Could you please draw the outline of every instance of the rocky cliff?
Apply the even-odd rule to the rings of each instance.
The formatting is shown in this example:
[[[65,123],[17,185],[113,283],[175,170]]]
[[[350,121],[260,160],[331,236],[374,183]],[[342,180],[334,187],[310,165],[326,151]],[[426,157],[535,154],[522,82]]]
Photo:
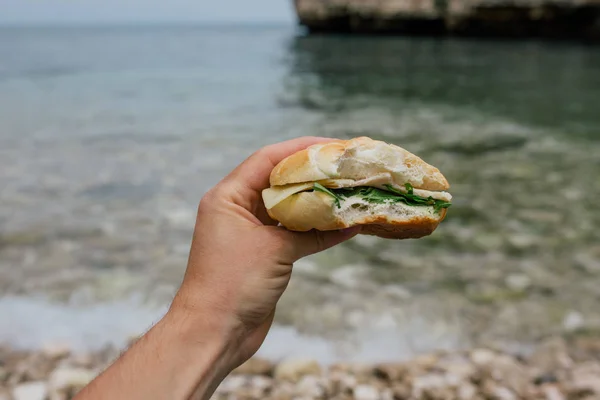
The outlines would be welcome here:
[[[394,34],[460,35],[467,36],[530,37],[561,38],[572,38],[600,40],[600,0],[294,0],[295,6],[300,23],[312,32],[340,32]]]

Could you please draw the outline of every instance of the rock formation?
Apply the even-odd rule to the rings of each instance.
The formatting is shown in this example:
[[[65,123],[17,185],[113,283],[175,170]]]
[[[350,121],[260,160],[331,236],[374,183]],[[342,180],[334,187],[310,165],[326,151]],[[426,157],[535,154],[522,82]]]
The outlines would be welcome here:
[[[300,24],[306,27],[312,32],[338,32],[396,34],[455,35],[468,36],[525,37],[537,37],[561,39],[575,39],[600,40],[600,0],[294,0],[295,6]]]

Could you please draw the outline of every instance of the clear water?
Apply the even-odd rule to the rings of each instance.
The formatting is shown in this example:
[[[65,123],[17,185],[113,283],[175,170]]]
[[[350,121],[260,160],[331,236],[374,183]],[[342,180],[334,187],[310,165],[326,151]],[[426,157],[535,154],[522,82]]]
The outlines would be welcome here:
[[[405,357],[428,350],[492,342],[523,346],[548,333],[600,328],[600,235],[596,227],[600,222],[600,51],[579,45],[400,38],[304,37],[289,26],[165,26],[159,27],[0,28],[0,340],[31,348],[54,338],[94,347],[141,332],[159,317],[181,279],[185,266],[196,206],[203,193],[254,150],[266,144],[308,134],[341,137],[365,135],[398,143],[440,168],[450,180],[455,201],[446,220],[430,238],[400,242],[361,237],[335,249],[300,262],[278,310],[277,325],[262,351],[276,358],[301,348],[321,359]]]

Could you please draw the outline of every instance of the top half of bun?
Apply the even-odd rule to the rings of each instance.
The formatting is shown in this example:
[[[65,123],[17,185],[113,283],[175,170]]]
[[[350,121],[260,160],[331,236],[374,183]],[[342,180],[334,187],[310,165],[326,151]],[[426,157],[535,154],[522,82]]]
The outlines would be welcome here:
[[[408,151],[398,146],[364,137],[360,137],[349,140],[336,140],[322,144],[313,145],[288,157],[280,162],[273,170],[270,176],[270,186],[278,186],[297,183],[310,182],[332,179],[345,179],[360,180],[384,173],[389,173],[396,184],[401,185],[408,183],[415,188],[436,191],[449,190],[449,183],[439,170]]]

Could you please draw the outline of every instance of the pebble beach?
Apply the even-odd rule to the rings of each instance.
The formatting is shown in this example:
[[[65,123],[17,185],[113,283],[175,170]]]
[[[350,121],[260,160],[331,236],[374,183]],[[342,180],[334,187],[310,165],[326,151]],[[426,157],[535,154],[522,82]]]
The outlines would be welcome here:
[[[362,363],[335,363],[327,366],[309,358],[293,358],[274,361],[256,357],[243,364],[224,380],[212,398],[216,400],[259,399],[288,400],[296,399],[381,400],[408,400],[412,399],[441,400],[516,400],[520,399],[559,400],[595,400],[600,398],[600,341],[584,339],[569,342],[557,337],[544,339],[529,355],[519,355],[486,348],[480,348],[459,352],[440,352],[422,355],[406,361],[368,364]],[[0,349],[0,400],[69,400],[119,355],[119,350],[112,346],[95,353],[75,353],[63,344],[52,344],[36,352],[16,351],[5,348]]]

